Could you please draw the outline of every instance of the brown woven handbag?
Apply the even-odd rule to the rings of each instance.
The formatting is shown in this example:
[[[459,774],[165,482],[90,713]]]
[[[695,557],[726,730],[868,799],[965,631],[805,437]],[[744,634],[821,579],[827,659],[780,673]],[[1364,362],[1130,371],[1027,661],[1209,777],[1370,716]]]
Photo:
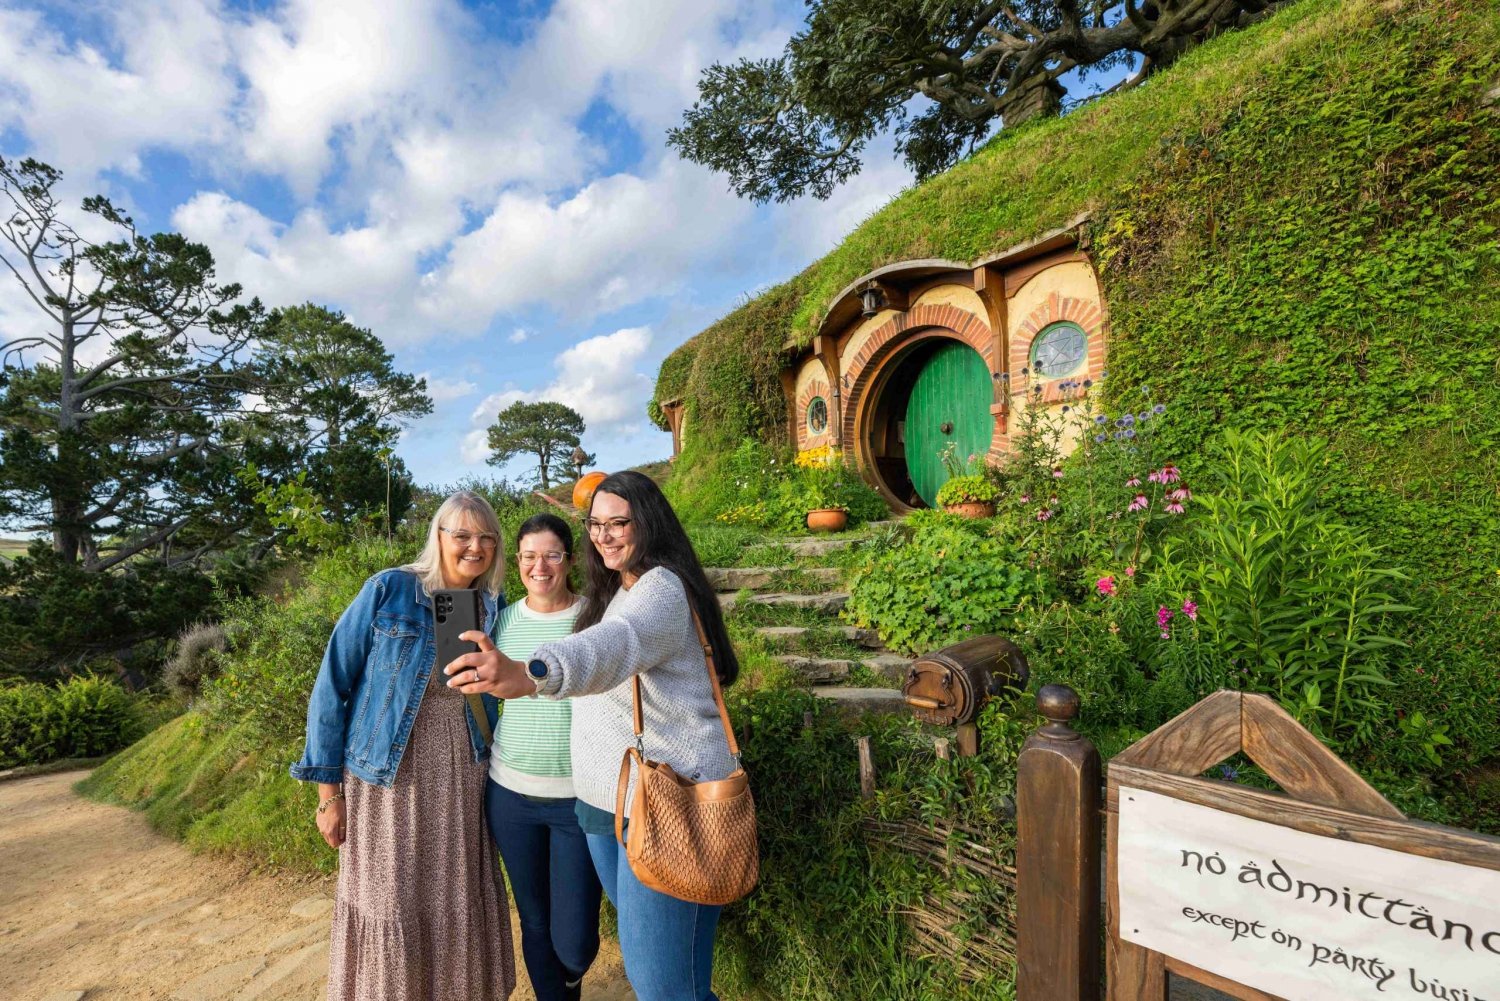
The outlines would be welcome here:
[[[748,895],[758,880],[759,861],[755,809],[746,772],[741,766],[723,780],[697,783],[676,774],[668,764],[647,759],[644,753],[644,728],[640,676],[633,678],[635,748],[627,748],[622,760],[615,813],[615,833],[637,878],[648,887],[684,901],[710,905],[725,905]],[[711,649],[696,612],[692,614],[729,749],[738,764],[740,753],[724,703]],[[638,780],[630,812],[628,840],[622,831],[632,758],[638,767]]]

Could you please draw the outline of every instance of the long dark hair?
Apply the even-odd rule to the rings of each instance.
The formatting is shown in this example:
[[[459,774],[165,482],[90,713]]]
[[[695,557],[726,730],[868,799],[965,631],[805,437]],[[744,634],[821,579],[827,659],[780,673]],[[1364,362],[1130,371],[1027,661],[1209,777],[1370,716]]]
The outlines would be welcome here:
[[[639,577],[657,566],[671,570],[682,582],[690,605],[699,617],[712,650],[721,685],[730,686],[737,677],[739,665],[727,634],[718,599],[678,518],[656,483],[640,472],[626,471],[609,475],[596,488],[594,497],[606,492],[629,503],[633,538],[633,553],[627,571]],[[598,623],[621,586],[621,572],[608,569],[594,544],[584,547],[587,576],[586,594],[588,601],[578,617],[575,628],[576,632]]]

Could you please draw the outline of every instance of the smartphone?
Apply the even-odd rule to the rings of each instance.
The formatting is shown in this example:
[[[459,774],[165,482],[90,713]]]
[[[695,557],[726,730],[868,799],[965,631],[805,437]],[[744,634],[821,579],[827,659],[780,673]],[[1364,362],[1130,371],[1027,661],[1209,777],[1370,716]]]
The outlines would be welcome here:
[[[433,610],[435,622],[436,651],[436,670],[440,671],[460,655],[479,651],[478,644],[458,638],[463,632],[482,630],[480,593],[474,589],[443,589],[433,593]]]

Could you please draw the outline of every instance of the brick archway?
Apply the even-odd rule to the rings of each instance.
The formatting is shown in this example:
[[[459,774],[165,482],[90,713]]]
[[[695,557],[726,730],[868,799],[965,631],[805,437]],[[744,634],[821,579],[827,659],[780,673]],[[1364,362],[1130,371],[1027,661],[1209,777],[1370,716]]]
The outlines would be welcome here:
[[[796,400],[796,440],[799,449],[808,449],[831,443],[834,429],[833,420],[833,402],[829,386],[826,381],[820,378],[812,378]],[[822,397],[829,408],[829,422],[822,433],[813,433],[807,423],[808,408],[816,397]]]
[[[997,371],[991,330],[979,317],[958,307],[920,305],[894,317],[875,331],[856,354],[846,376],[847,384],[842,411],[842,438],[846,448],[852,447],[855,458],[868,480],[899,510],[908,506],[892,493],[879,474],[866,442],[868,424],[873,416],[878,394],[887,377],[914,346],[937,340],[959,341],[977,350],[991,374]],[[992,462],[1001,458],[1008,444],[1003,418],[993,420],[988,456]]]
[[[1104,370],[1106,331],[1104,312],[1098,301],[1060,295],[1053,291],[1042,304],[1033,309],[1011,337],[1009,371],[1018,372],[1029,365],[1032,344],[1036,336],[1050,324],[1060,321],[1071,322],[1083,330],[1088,340],[1087,355],[1084,372],[1042,382],[1041,403],[1048,404],[1060,401],[1064,397],[1059,387],[1067,378],[1099,380]]]

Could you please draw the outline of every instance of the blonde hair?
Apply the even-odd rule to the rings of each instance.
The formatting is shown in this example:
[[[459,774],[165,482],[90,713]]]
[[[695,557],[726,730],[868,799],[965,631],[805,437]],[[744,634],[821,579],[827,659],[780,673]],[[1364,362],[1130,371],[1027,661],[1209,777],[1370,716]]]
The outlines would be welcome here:
[[[479,587],[491,595],[497,595],[504,587],[506,566],[502,528],[492,507],[484,497],[469,491],[458,491],[446,498],[436,511],[431,522],[426,543],[417,559],[403,568],[415,574],[428,594],[445,587],[441,564],[440,528],[453,526],[443,524],[457,515],[466,515],[479,525],[479,531],[493,534],[498,539],[492,564],[479,581]]]

